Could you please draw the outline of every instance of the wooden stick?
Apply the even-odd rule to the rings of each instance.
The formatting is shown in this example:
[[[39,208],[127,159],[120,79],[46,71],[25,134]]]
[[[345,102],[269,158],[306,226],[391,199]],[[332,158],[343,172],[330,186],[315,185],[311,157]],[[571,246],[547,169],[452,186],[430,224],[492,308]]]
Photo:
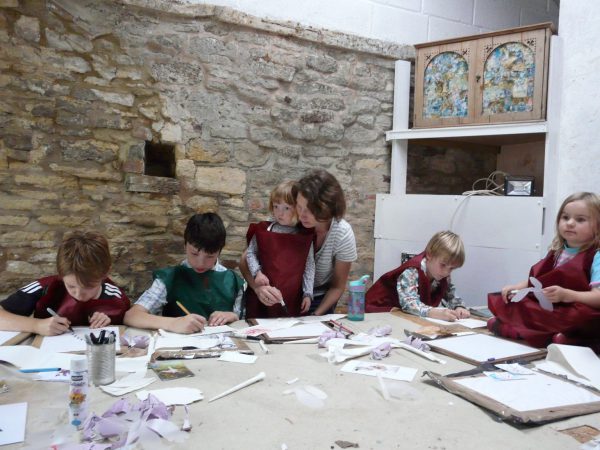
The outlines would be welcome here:
[[[189,311],[181,302],[177,301],[176,302],[177,306],[187,315],[190,315],[191,313]]]
[[[260,372],[259,374],[239,384],[208,400],[208,403],[228,395],[252,384],[262,380],[266,377],[264,372]]]

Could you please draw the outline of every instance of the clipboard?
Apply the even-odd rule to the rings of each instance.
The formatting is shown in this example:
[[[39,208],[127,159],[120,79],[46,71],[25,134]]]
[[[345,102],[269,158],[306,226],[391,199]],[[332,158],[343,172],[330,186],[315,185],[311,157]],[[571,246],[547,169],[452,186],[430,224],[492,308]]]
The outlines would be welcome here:
[[[234,337],[228,336],[235,346],[234,348],[229,346],[225,348],[219,345],[206,349],[190,348],[186,347],[182,348],[162,348],[154,351],[150,358],[150,362],[173,359],[195,359],[219,357],[223,352],[230,351],[236,351],[240,353],[252,355],[255,352],[242,340]]]
[[[537,425],[574,416],[600,412],[600,392],[553,375],[544,373],[536,374],[540,376],[539,388],[540,392],[533,392],[531,383],[519,385],[522,380],[500,381],[494,380],[481,373],[474,375],[467,375],[459,374],[444,376],[425,370],[424,374],[430,377],[436,385],[477,405],[491,411],[501,419],[520,424]],[[518,408],[519,389],[523,392],[521,396],[526,404],[528,395],[538,395],[543,394],[545,398],[530,402],[533,408]],[[489,389],[485,388],[486,384],[492,386],[497,390],[497,394],[490,394]],[[558,392],[562,395],[553,395]]]
[[[317,338],[325,331],[329,331],[333,329],[333,327],[329,321],[324,321],[322,322],[318,321],[307,324],[301,324],[292,326],[292,327],[280,330],[276,330],[271,333],[264,333],[257,336],[262,339],[267,343],[272,343],[274,344],[304,339]],[[246,321],[250,326],[260,325],[256,319],[247,319]],[[315,332],[311,332],[307,334],[302,333],[301,331],[303,327],[310,330],[315,330]]]
[[[8,339],[1,344],[0,345],[6,346],[17,345],[23,342],[24,341],[32,335],[32,333],[28,332],[19,332],[16,335]]]
[[[500,363],[517,359],[527,361],[543,358],[547,354],[547,349],[540,349],[516,342],[498,337],[485,334],[476,333],[471,335],[449,337],[428,341],[428,345],[434,350],[438,352],[474,365],[479,365],[487,362]]]

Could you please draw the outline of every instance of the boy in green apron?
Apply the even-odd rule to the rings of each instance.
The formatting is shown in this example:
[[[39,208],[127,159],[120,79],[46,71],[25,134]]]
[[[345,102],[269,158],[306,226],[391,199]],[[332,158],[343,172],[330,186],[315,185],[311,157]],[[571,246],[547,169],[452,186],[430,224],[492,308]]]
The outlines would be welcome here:
[[[201,331],[206,325],[213,326],[223,325],[238,320],[241,313],[244,282],[237,274],[218,263],[218,257],[225,244],[226,230],[220,217],[214,213],[192,215],[187,224],[184,235],[184,247],[186,258],[180,265],[157,270],[153,272],[153,282],[150,288],[145,291],[125,315],[124,323],[129,326],[148,329],[158,329],[187,334]]]

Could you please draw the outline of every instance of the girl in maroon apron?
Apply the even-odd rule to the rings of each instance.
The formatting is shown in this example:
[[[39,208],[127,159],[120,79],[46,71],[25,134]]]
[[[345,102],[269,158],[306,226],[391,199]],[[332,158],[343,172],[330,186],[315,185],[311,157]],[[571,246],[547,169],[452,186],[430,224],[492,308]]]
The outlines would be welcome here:
[[[513,285],[505,286],[500,293],[492,293],[488,295],[488,305],[495,317],[488,321],[488,328],[498,334],[515,339],[524,339],[532,346],[543,347],[551,342],[598,347],[600,343],[600,258],[598,251],[600,247],[600,198],[597,194],[583,192],[570,195],[560,207],[556,222],[557,234],[552,243],[550,251],[546,257],[532,267],[529,275],[536,278],[543,286],[542,293],[553,305],[553,311],[544,310],[534,295],[530,293],[521,302],[510,303],[514,291],[531,286],[530,282],[526,281]]]
[[[287,316],[300,316],[308,311],[312,299],[314,278],[313,232],[296,226],[295,203],[292,194],[293,182],[283,182],[271,192],[269,207],[275,221],[250,224],[247,233],[248,246],[246,258],[250,272],[257,286],[274,286],[280,290],[285,304],[276,304],[268,306],[260,302],[254,290],[249,289],[246,294],[246,318],[267,318]]]

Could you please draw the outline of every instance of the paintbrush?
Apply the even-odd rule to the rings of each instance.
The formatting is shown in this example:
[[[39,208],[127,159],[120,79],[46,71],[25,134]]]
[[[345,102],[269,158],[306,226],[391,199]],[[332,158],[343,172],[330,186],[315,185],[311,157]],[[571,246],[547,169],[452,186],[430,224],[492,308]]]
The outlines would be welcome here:
[[[283,299],[281,299],[280,303],[283,310],[286,315],[288,316],[290,315],[287,307]]]

